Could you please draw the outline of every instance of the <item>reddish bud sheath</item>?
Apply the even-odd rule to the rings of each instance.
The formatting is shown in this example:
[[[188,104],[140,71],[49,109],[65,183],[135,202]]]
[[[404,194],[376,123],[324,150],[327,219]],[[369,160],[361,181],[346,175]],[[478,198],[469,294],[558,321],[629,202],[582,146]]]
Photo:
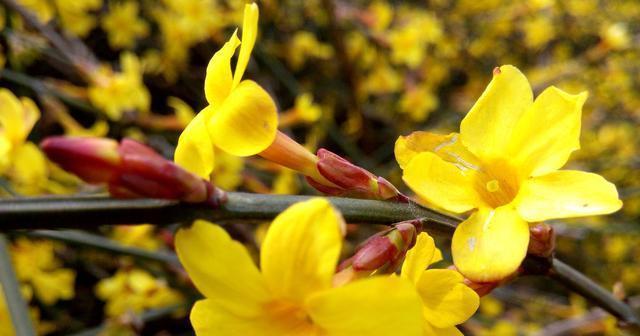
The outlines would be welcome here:
[[[344,196],[370,199],[393,200],[404,202],[409,200],[403,195],[389,182],[382,177],[378,177],[366,170],[353,164],[340,156],[325,149],[321,148],[317,153],[318,160],[317,165],[318,172],[327,180],[334,185],[328,186],[320,181],[315,180],[311,177],[307,177],[307,181],[315,188],[323,193],[335,196]]]
[[[114,197],[129,198],[150,197],[155,198],[174,199],[192,203],[205,202],[216,204],[221,196],[217,189],[213,188],[208,182],[193,174],[183,169],[171,161],[166,159],[150,148],[138,142],[128,139],[122,140],[120,144],[113,140],[103,138],[73,137],[53,137],[44,140],[41,145],[43,150],[49,159],[61,165],[63,169],[70,171],[89,183],[108,183],[109,191]]]
[[[103,138],[92,138],[70,137],[55,136],[45,139],[40,145],[43,151],[51,161],[56,163],[66,170],[78,176],[85,181],[89,183],[107,183],[112,179],[120,164],[120,155],[118,151],[118,143],[114,140]]]

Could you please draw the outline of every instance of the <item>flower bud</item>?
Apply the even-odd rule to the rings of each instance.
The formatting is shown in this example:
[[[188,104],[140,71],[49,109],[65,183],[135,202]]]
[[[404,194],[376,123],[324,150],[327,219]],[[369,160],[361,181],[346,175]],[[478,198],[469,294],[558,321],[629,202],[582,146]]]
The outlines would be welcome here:
[[[555,239],[556,237],[554,229],[550,225],[543,223],[538,223],[530,228],[530,239],[528,249],[529,254],[541,257],[550,257],[555,249]]]
[[[53,137],[45,140],[41,145],[43,150],[51,160],[61,165],[63,169],[70,171],[89,183],[107,183],[110,192],[114,197],[125,198],[147,197],[179,200],[192,203],[207,202],[217,205],[221,196],[220,191],[204,180],[180,167],[171,161],[166,159],[150,148],[138,142],[128,139],[123,139],[119,144],[114,140],[99,138],[91,138]]]
[[[355,255],[341,263],[338,267],[339,271],[334,278],[334,282],[340,283],[344,283],[360,277],[368,276],[374,273],[378,274],[385,273],[394,273],[401,264],[407,251],[415,244],[420,227],[419,221],[408,221],[395,224],[392,228],[371,237],[360,245]]]
[[[118,142],[114,140],[105,138],[64,137],[58,136],[46,138],[40,145],[43,151],[50,160],[60,165],[63,169],[73,173],[89,183],[106,183],[112,179],[118,168],[121,162],[120,155],[118,151]]]
[[[360,167],[355,165],[336,154],[322,148],[317,151],[318,160],[317,165],[317,169],[321,175],[336,186],[326,186],[319,181],[315,181],[311,176],[306,178],[312,186],[322,192],[330,195],[374,199],[388,200],[391,199],[407,203],[408,199],[403,195],[389,182],[382,177],[378,177],[366,170]]]

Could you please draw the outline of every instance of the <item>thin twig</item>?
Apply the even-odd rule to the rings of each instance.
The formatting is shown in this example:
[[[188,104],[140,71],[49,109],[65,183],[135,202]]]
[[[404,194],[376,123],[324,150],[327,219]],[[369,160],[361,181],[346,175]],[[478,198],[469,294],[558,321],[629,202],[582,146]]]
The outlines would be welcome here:
[[[51,45],[67,59],[85,79],[89,77],[87,70],[97,67],[98,63],[97,59],[93,53],[79,40],[75,38],[67,36],[63,36],[57,32],[51,27],[41,22],[36,15],[26,8],[13,0],[0,0],[6,6],[20,15],[29,26],[37,30],[48,40]]]
[[[90,247],[113,253],[126,255],[146,260],[165,263],[177,266],[180,265],[178,258],[174,253],[162,251],[151,251],[125,245],[104,237],[98,235],[80,231],[72,230],[35,230],[31,231],[20,231],[20,234],[24,234],[30,237],[47,239],[59,241],[72,245]]]
[[[22,296],[19,283],[16,276],[9,251],[9,245],[7,239],[2,235],[0,235],[0,283],[1,283],[13,326],[16,335],[27,336],[35,336],[36,333],[31,320],[27,304]]]

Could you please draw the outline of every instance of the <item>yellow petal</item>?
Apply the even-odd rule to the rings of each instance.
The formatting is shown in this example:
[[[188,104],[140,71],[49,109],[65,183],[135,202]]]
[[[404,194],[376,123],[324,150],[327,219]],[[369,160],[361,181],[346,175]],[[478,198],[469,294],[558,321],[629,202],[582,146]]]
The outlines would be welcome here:
[[[426,321],[423,325],[423,327],[424,331],[423,336],[465,336],[455,327],[438,328],[434,326],[427,322]]]
[[[0,89],[0,126],[5,137],[14,145],[21,143],[26,137],[23,131],[23,126],[22,105],[18,99],[8,89]]]
[[[422,299],[423,305],[423,313],[424,317],[429,323],[438,328],[444,328],[451,327],[464,322],[470,318],[475,312],[479,305],[479,296],[470,288],[463,284],[464,277],[456,271],[445,269],[432,269],[424,272],[417,285],[418,291]]]
[[[76,275],[74,271],[69,269],[59,269],[48,272],[41,272],[32,278],[32,284],[35,290],[36,296],[46,305],[51,305],[62,299],[67,300],[73,298],[74,294],[74,284]]]
[[[33,127],[40,117],[40,112],[36,104],[29,97],[23,97],[20,99],[23,107],[22,112],[22,127],[24,134],[24,139],[26,139],[28,135],[31,131]]]
[[[447,135],[442,135],[428,132],[416,131],[407,136],[403,136],[399,137],[395,144],[395,153],[396,159],[401,168],[405,170],[412,158],[423,152],[428,151],[433,152],[446,161],[470,168],[479,166],[477,158],[465,148],[459,140],[459,133],[451,133]]]
[[[178,142],[174,155],[174,159],[176,163],[185,169],[203,178],[208,180],[211,173],[214,167],[214,148],[207,127],[207,121],[212,114],[213,108],[210,106],[202,110],[187,126],[180,136]]]
[[[423,152],[412,159],[404,171],[403,179],[408,186],[417,194],[422,198],[432,203],[449,211],[460,213],[470,210],[482,203],[473,186],[472,177],[472,172],[460,168],[452,163],[446,162],[435,154],[430,152]]]
[[[270,298],[267,291],[264,280],[244,246],[230,238],[226,231],[220,227],[202,220],[196,220],[190,228],[180,229],[175,237],[176,250],[182,264],[198,290],[207,298],[213,300],[220,305],[227,311],[240,316],[254,316],[260,313],[264,303]]]
[[[587,97],[586,92],[576,95],[572,95],[554,87],[549,87],[538,96],[532,106],[522,116],[512,132],[512,138],[508,140],[510,157],[516,165],[528,172],[528,176],[538,176],[561,168],[566,162],[573,151],[580,148],[579,138],[580,134],[582,107]]]
[[[433,238],[423,231],[418,236],[415,246],[407,252],[401,271],[401,277],[410,280],[412,283],[417,284],[420,277],[426,269],[431,263],[435,254],[436,248]]]
[[[275,139],[277,128],[277,110],[274,102],[266,91],[253,81],[246,80],[240,83],[231,93],[220,107],[216,111],[208,126],[214,144],[230,154],[241,156],[248,156],[256,154],[266,149]]]
[[[19,187],[25,188],[24,192],[28,194],[32,194],[36,193],[44,188],[49,174],[47,166],[47,159],[45,155],[38,146],[29,141],[14,148],[12,160],[13,167],[10,174],[12,181]]]
[[[599,175],[591,173],[578,171],[562,170],[542,176],[529,179],[524,183],[518,196],[517,210],[525,220],[532,222],[552,219],[607,214],[617,211],[621,208],[622,204],[615,186]]]
[[[508,205],[497,209],[481,208],[474,213],[457,227],[452,240],[452,254],[454,263],[459,271],[466,277],[476,282],[486,282],[500,280],[516,271],[526,254],[529,238],[528,224],[522,220],[516,211]]]
[[[232,87],[234,88],[238,86],[248,65],[249,59],[257,37],[258,27],[259,10],[257,4],[254,3],[250,4],[246,4],[244,10],[244,14],[242,32],[242,42],[235,72],[233,78],[233,83]]]
[[[494,71],[493,78],[481,96],[461,123],[460,130],[461,140],[464,146],[479,158],[485,161],[504,156],[507,144],[505,140],[511,138],[514,127],[521,116],[532,104],[533,96],[531,88],[525,76],[516,68],[510,65],[504,65]]]
[[[271,291],[276,297],[288,299],[301,304],[307,296],[313,292],[326,289],[331,287],[332,279],[340,253],[342,241],[341,228],[343,221],[342,217],[330,204],[326,199],[316,198],[310,200],[294,204],[275,218],[266,235],[261,252],[261,268],[267,283]]]
[[[223,102],[230,92],[232,87],[232,80],[233,80],[230,63],[236,49],[240,43],[240,41],[237,36],[237,31],[235,31],[230,39],[226,42],[222,48],[213,55],[207,67],[205,81],[205,95],[208,102],[216,107],[223,103]]]
[[[270,328],[271,325],[265,317],[261,315],[254,315],[250,316],[240,315],[228,310],[213,299],[204,299],[196,302],[191,311],[190,317],[191,323],[197,335],[205,336],[212,335],[218,335],[222,336],[227,335],[279,335],[275,331]]]
[[[418,294],[412,284],[405,280],[391,275],[391,277],[374,277],[356,281],[343,286],[326,291],[313,296],[307,301],[308,312],[313,322],[323,328],[328,335],[422,335],[422,327],[421,304]]]

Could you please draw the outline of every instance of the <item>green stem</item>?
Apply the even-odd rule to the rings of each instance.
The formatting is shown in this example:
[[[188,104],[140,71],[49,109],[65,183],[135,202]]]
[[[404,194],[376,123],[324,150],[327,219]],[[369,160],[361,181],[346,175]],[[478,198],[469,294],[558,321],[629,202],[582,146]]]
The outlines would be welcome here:
[[[13,267],[11,257],[9,251],[9,245],[7,239],[2,235],[0,235],[0,281],[13,326],[16,335],[35,336],[36,333],[31,320],[27,304],[22,296],[19,283]]]
[[[594,282],[583,274],[558,259],[553,259],[553,261],[549,275],[557,281],[561,283],[569,289],[598,304],[599,306],[612,314],[622,321],[636,328],[640,327],[640,319],[634,309],[626,303],[617,299],[608,291]]]
[[[147,199],[116,199],[100,196],[23,198],[10,199],[0,202],[0,230],[70,228],[91,229],[102,225],[154,223],[160,225],[166,225],[178,223],[188,223],[197,218],[205,219],[214,222],[232,220],[267,220],[272,219],[292,204],[312,198],[312,196],[284,195],[265,195],[235,192],[229,192],[227,196],[227,200],[220,208],[215,210],[206,205],[186,204],[171,200]],[[336,197],[326,198],[338,208],[349,223],[363,223],[390,224],[408,219],[423,218],[427,225],[425,229],[431,234],[451,236],[459,220],[455,218],[412,204],[404,204],[372,200],[360,200]]]
[[[312,198],[314,196],[265,195],[235,192],[228,192],[226,201],[217,209],[202,205],[186,204],[170,200],[146,199],[120,200],[100,196],[80,197],[62,197],[13,199],[0,202],[0,231],[39,228],[66,228],[71,227],[89,229],[95,228],[101,225],[151,223],[161,225],[167,225],[177,223],[188,223],[197,218],[205,219],[214,222],[237,221],[241,220],[258,222],[272,219],[292,204]],[[334,197],[326,198],[341,212],[348,223],[377,224],[389,224],[409,220],[421,219],[424,226],[424,230],[434,235],[451,237],[460,219],[412,204],[407,204],[370,200],[364,200]],[[640,326],[640,319],[632,308],[579,272],[557,259],[550,260],[529,255],[522,264],[532,274],[547,275],[611,313],[625,323],[632,326]]]

